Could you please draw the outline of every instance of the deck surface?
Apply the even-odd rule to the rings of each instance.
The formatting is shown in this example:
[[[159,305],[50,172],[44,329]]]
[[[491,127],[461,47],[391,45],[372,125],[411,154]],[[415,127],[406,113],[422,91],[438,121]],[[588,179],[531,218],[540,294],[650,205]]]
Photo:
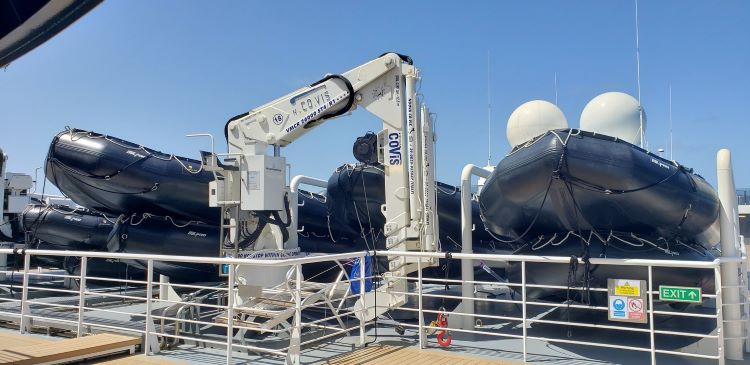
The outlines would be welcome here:
[[[446,351],[422,350],[407,347],[391,346],[384,345],[368,347],[335,357],[325,362],[324,364],[336,365],[351,364],[374,365],[406,364],[413,365],[511,365],[522,364],[517,362],[494,360],[471,356],[447,353]]]
[[[152,364],[175,365],[186,364],[180,361],[166,359],[163,357],[152,356],[138,355],[129,356],[113,359],[104,360],[98,361],[87,362],[86,364],[106,365],[138,365],[145,364],[143,365]]]
[[[123,351],[140,343],[140,338],[113,334],[102,334],[62,340],[46,340],[24,335],[3,333],[0,337],[1,348],[0,353],[0,364],[31,364],[65,362],[74,359],[78,359],[95,356],[110,352]]]

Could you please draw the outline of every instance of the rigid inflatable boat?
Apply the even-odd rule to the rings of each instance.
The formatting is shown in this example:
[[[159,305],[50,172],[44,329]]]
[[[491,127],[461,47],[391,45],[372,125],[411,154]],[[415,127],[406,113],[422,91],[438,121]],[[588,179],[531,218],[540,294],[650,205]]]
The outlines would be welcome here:
[[[483,220],[488,230],[510,242],[521,244],[530,243],[531,248],[558,241],[570,233],[594,232],[595,236],[606,241],[614,239],[624,240],[632,247],[642,246],[644,240],[663,243],[662,247],[668,243],[701,244],[709,246],[719,241],[713,228],[719,213],[719,201],[716,193],[706,181],[690,169],[614,137],[572,129],[552,130],[514,149],[498,165],[486,182],[479,199]]]
[[[328,180],[327,191],[328,198],[327,205],[330,219],[333,225],[340,227],[349,227],[351,234],[363,237],[366,241],[378,243],[376,249],[382,249],[384,238],[382,234],[385,218],[381,211],[381,207],[385,202],[385,191],[384,172],[380,166],[363,164],[344,165],[337,169]],[[443,251],[461,252],[461,209],[460,188],[436,181],[439,240]],[[480,229],[473,232],[474,253],[497,253],[500,248],[495,246],[496,241],[485,231]],[[478,202],[472,201],[473,222],[481,222]]]
[[[141,213],[169,217],[176,221],[197,221],[218,226],[220,217],[219,209],[209,207],[208,196],[208,183],[215,179],[214,174],[203,169],[201,161],[164,153],[114,137],[78,129],[68,129],[57,134],[51,142],[46,162],[47,177],[59,190],[76,203],[92,210],[115,216]],[[306,234],[319,237],[336,231],[337,227],[329,227],[325,218],[325,196],[301,190],[299,196],[299,226],[305,228]]]
[[[78,129],[69,129],[56,135],[51,143],[46,162],[46,177],[74,202],[90,209],[114,215],[129,214],[136,212],[170,216],[176,219],[197,220],[208,223],[219,223],[219,209],[208,207],[208,183],[214,179],[213,173],[203,170],[200,161],[162,153],[118,138]]]
[[[23,211],[21,222],[21,231],[25,233],[26,247],[31,249],[50,250],[101,251],[106,251],[106,240],[114,225],[114,221],[106,216],[80,208],[75,209],[62,205],[31,204]],[[89,275],[118,278],[133,278],[144,274],[141,270],[134,268],[128,268],[127,264],[120,261],[108,259],[90,258],[87,263],[87,271]],[[72,275],[79,275],[81,258],[72,256],[48,256],[36,255],[32,258],[45,265],[64,269]]]

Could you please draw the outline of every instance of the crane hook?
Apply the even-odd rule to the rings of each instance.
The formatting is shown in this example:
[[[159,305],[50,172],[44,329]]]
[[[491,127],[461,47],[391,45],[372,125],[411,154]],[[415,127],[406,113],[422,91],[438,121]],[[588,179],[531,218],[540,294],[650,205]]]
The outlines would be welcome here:
[[[452,337],[447,329],[443,329],[438,332],[437,336],[437,340],[438,344],[442,347],[447,347],[451,345]],[[439,327],[446,328],[448,327],[448,315],[444,313],[438,313],[437,323]]]

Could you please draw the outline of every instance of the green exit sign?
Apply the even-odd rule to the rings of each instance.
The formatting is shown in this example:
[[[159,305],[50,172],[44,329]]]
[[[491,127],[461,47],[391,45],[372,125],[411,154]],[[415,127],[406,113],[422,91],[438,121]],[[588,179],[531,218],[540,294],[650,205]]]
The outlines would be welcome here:
[[[659,286],[659,299],[662,301],[689,302],[696,303],[700,303],[702,299],[701,298],[701,288],[693,287],[662,286]]]

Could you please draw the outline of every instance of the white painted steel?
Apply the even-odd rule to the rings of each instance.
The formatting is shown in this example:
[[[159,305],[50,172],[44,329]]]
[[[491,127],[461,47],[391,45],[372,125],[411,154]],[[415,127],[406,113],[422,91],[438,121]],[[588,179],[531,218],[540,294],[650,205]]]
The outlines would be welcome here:
[[[286,244],[286,248],[293,249],[298,247],[298,232],[304,231],[304,227],[299,227],[299,220],[298,216],[299,206],[299,186],[303,184],[324,188],[327,188],[327,181],[303,175],[295,175],[290,182],[290,200],[291,202],[290,207],[291,219],[289,239]]]
[[[228,290],[227,297],[227,301],[226,316],[227,320],[226,341],[226,365],[232,365],[233,330],[234,322],[234,306],[235,292],[234,288],[235,278],[235,272],[236,266],[230,263],[228,268],[227,285]]]
[[[86,257],[81,257],[80,273],[79,284],[79,300],[77,332],[77,337],[82,337],[84,317],[85,300],[86,282],[86,278],[88,258]]]
[[[653,268],[650,264],[648,267],[648,297],[647,304],[648,302],[649,324],[650,346],[651,354],[651,361],[652,365],[656,365],[656,355],[654,323],[653,288]]]
[[[731,152],[727,149],[722,149],[717,152],[717,189],[722,208],[720,210],[721,244],[722,257],[739,257],[738,242],[739,237],[737,199],[734,182]],[[729,322],[722,325],[725,332],[725,355],[727,359],[736,360],[743,360],[743,350],[744,341],[737,339],[743,336],[743,325],[736,321],[741,319],[741,311],[739,306],[732,306],[724,309],[724,318]],[[740,303],[740,291],[738,287],[740,280],[739,266],[734,262],[724,262],[721,269],[723,281],[722,294],[722,301],[729,303]]]
[[[24,334],[29,330],[30,325],[29,321],[27,317],[30,313],[29,306],[27,302],[28,298],[29,284],[28,286],[29,276],[30,263],[31,255],[26,254],[28,255],[24,255],[24,266],[22,290],[21,303],[21,314],[19,326],[20,333]]]
[[[409,209],[409,215],[412,222],[421,221],[422,208],[420,204],[421,198],[420,192],[422,183],[422,173],[420,159],[421,152],[420,148],[421,128],[419,121],[417,119],[417,109],[419,108],[416,95],[416,83],[419,77],[418,72],[415,68],[413,72],[405,76],[406,108],[406,133],[407,137],[406,142],[407,147],[406,162],[408,169]]]
[[[364,348],[365,342],[366,317],[368,317],[367,313],[368,309],[364,304],[366,302],[365,295],[365,279],[366,273],[365,256],[359,256],[360,264],[359,268],[360,272],[359,273],[359,302],[362,303],[362,314],[359,318],[359,346]]]
[[[510,300],[487,299],[470,297],[422,293],[423,282],[445,282],[441,279],[426,279],[421,276],[422,260],[415,260],[420,273],[409,280],[416,281],[418,289],[414,292],[392,293],[409,296],[417,296],[420,304],[416,308],[393,308],[399,310],[416,312],[423,320],[425,313],[434,314],[440,312],[423,308],[422,298],[441,297],[478,302],[515,302],[522,306],[521,315],[516,317],[478,314],[456,313],[459,317],[472,320],[486,318],[503,320],[520,321],[523,327],[522,334],[498,333],[481,330],[481,326],[468,329],[451,328],[451,331],[498,337],[517,338],[523,341],[533,340],[622,349],[649,353],[653,362],[657,354],[671,354],[689,357],[723,360],[724,348],[723,341],[729,340],[722,328],[724,309],[741,306],[745,303],[722,301],[722,295],[728,285],[722,285],[721,265],[727,262],[743,263],[747,258],[722,258],[709,262],[679,262],[663,260],[628,260],[591,258],[591,264],[599,265],[647,266],[649,271],[649,316],[651,325],[647,328],[631,328],[598,324],[576,323],[528,318],[527,306],[565,307],[562,304],[528,301],[526,288],[545,286],[526,284],[526,262],[569,263],[568,257],[546,257],[455,253],[456,259],[495,261],[511,261],[520,262],[522,267],[521,283],[508,283],[508,286],[520,287],[521,298]],[[653,267],[689,267],[714,271],[717,291],[715,296],[717,309],[714,315],[653,311],[653,296],[658,293],[653,290]],[[719,349],[716,355],[682,353],[656,349],[653,342],[647,347],[626,346],[529,335],[525,327],[532,323],[544,323],[552,325],[566,325],[642,333],[648,332],[653,340],[655,334],[712,338],[717,340]],[[233,349],[243,349],[285,356],[285,351],[296,350],[292,346],[279,350],[272,350],[244,344],[234,344],[230,335],[226,342],[197,339],[195,337],[157,333],[152,325],[143,330],[81,321],[81,326],[145,333],[147,344],[160,337],[221,344],[227,345],[227,362],[231,361]],[[711,318],[717,320],[718,334],[714,336],[697,333],[655,330],[653,323],[656,314],[678,315],[688,318]],[[365,251],[345,254],[316,256],[283,260],[287,262],[215,258],[199,258],[215,264],[230,261],[236,264],[251,265],[294,265],[297,273],[295,296],[299,295],[301,284],[300,263],[305,263],[358,258],[364,261]],[[153,260],[181,261],[176,257],[160,257],[147,260],[146,298],[120,294],[120,297],[135,298],[146,302],[146,322],[153,324],[153,320],[168,318],[151,314],[153,298],[152,286]],[[28,263],[32,255],[81,256],[87,258],[96,256],[101,253],[85,252],[53,252],[38,250],[27,250],[24,256],[24,275],[27,279],[32,273]],[[27,298],[28,291],[34,289],[26,284],[23,288],[22,301],[26,308],[21,314],[25,320],[36,318],[79,326],[78,321],[42,317],[28,311],[28,305],[34,303]],[[301,311],[312,307],[295,298],[295,325],[299,327],[326,328],[324,319],[307,322],[302,322]],[[426,259],[444,257],[441,253],[419,252],[387,252],[377,252],[381,256],[401,255]],[[233,296],[234,291],[231,287],[227,289],[217,289],[229,293],[226,304],[216,306],[227,311],[228,318],[232,318]],[[440,328],[425,325],[422,320],[417,324],[401,324],[406,327],[420,330],[422,340],[427,342],[423,330]],[[299,344],[300,346],[329,337],[345,333],[350,330],[333,329],[328,335]],[[216,323],[190,319],[172,319],[176,322],[221,326]],[[81,295],[91,295],[112,296],[112,294],[84,290],[71,293],[79,296],[79,308]],[[139,256],[131,254],[107,253],[110,258],[125,259]],[[575,308],[606,311],[605,307],[590,307],[583,305],[570,305]],[[360,288],[365,289],[364,265],[360,266]],[[355,310],[326,317],[330,319],[348,315],[357,316]],[[360,343],[364,342],[364,322],[360,322]],[[225,326],[229,335],[235,327],[229,320]],[[148,345],[143,348],[148,353],[153,353],[159,349]],[[353,298],[362,296],[363,290],[357,295],[347,296]],[[83,310],[100,310],[96,308],[84,307]],[[527,349],[524,345],[524,354],[528,356]],[[195,288],[212,288],[196,285]],[[88,280],[98,279],[89,275]],[[198,258],[189,258],[191,263]],[[106,309],[101,311],[119,312]],[[704,296],[708,300],[711,293]],[[506,283],[494,283],[499,286]]]
[[[153,337],[155,334],[155,328],[153,328],[152,310],[153,290],[153,260],[148,259],[147,262],[147,266],[146,303],[146,326],[145,330],[144,343],[142,347],[145,355],[150,355],[158,353],[159,349],[158,345],[153,347],[152,344],[159,342]]]
[[[490,176],[491,172],[471,164],[467,164],[463,169],[461,175],[461,216],[462,244],[461,254],[473,254],[472,217],[472,204],[471,181],[472,176],[478,176],[486,179]],[[474,314],[474,302],[472,301],[474,290],[474,285],[470,282],[474,281],[474,270],[473,261],[470,257],[461,260],[462,297],[466,298],[461,305],[463,313]],[[474,327],[474,321],[463,320],[461,328],[470,329]]]

